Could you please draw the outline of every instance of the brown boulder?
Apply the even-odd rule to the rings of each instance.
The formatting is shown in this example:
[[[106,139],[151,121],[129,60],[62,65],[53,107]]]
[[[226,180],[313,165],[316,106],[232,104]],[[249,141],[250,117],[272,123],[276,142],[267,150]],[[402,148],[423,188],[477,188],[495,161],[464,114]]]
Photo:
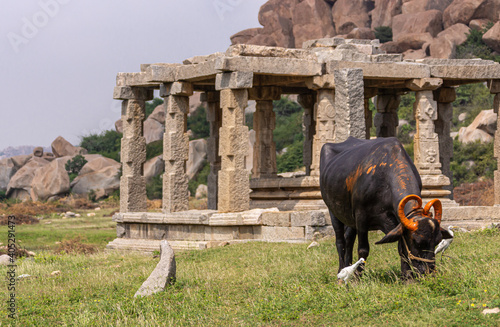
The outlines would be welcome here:
[[[78,177],[77,176],[70,185],[73,193],[80,194],[86,194],[92,191],[95,192],[96,199],[100,199],[110,195],[110,194],[119,189],[120,183],[119,171],[121,166],[120,163],[108,158],[101,157],[86,164],[82,169]]]
[[[422,59],[427,57],[426,51],[424,49],[412,50],[414,49],[410,49],[404,52],[403,53],[403,58],[405,59],[409,59],[413,60]]]
[[[487,25],[490,21],[489,19],[474,19],[469,22],[469,26],[471,29],[478,30],[483,30]]]
[[[294,42],[296,47],[302,47],[303,42],[308,40],[334,36],[335,32],[332,19],[331,8],[324,0],[307,0],[298,3],[293,9],[292,14],[292,18]]]
[[[375,33],[375,32],[368,28],[354,28],[352,31],[347,34],[347,38],[350,39],[368,39],[372,40],[376,38]]]
[[[263,28],[256,37],[250,39],[248,43],[252,44],[276,46],[293,48],[295,44],[293,36],[292,11],[299,1],[297,0],[270,0],[260,7],[258,18],[259,22],[263,27]],[[272,43],[274,44],[267,44],[267,42]]]
[[[422,49],[422,46],[426,43],[430,43],[433,39],[430,33],[409,33],[400,36],[397,41],[399,50],[402,52],[409,50],[417,50]]]
[[[357,28],[365,27],[370,28],[370,21],[371,23],[369,12],[374,9],[374,2],[365,0],[337,0],[333,6],[332,10],[332,14],[334,25],[338,34],[347,34],[354,28],[359,27]]]
[[[492,109],[481,111],[471,124],[467,127],[462,127],[459,131],[459,141],[463,143],[471,143],[479,140],[482,143],[487,143],[493,140],[497,125],[497,115]]]
[[[149,118],[144,121],[144,135],[147,144],[163,139],[163,135],[165,130],[165,126],[154,119]]]
[[[42,157],[44,153],[43,147],[35,147],[33,150],[33,155],[37,157]]]
[[[490,47],[495,50],[495,51],[500,53],[500,21],[499,21],[483,35],[482,40]]]
[[[479,6],[472,17],[472,19],[487,19],[490,21],[495,22],[499,20],[500,19],[499,15],[500,11],[500,1],[498,0],[486,0]]]
[[[119,133],[123,133],[123,123],[121,118],[115,122],[115,130]]]
[[[231,43],[232,45],[239,44],[246,44],[253,38],[259,34],[262,30],[262,28],[249,28],[234,34],[230,37]]]
[[[391,41],[380,44],[380,48],[381,50],[386,52],[387,53],[399,53],[403,52],[399,47],[399,43],[397,42]]]
[[[432,37],[434,37],[443,30],[442,25],[442,13],[437,10],[428,10],[430,11],[420,12],[412,14],[402,14],[393,17],[393,24],[392,28],[393,32],[393,40],[397,41],[406,34],[413,33],[430,33]]]
[[[470,32],[470,28],[463,24],[456,24],[439,33],[437,37],[431,42],[430,47],[430,54],[432,58],[446,59],[450,59],[455,58],[456,46],[461,44],[466,41],[468,32]]]
[[[402,13],[404,14],[420,12],[435,9],[440,11],[444,11],[452,2],[452,0],[414,0],[406,2],[402,5]]]
[[[6,194],[8,198],[12,198],[22,200],[27,200],[31,199],[31,187],[33,179],[35,175],[36,170],[50,163],[46,160],[38,157],[33,157],[21,168],[13,175],[8,184]]]
[[[8,185],[11,178],[16,172],[18,169],[11,158],[5,158],[0,160],[0,190],[2,191],[6,191]]]
[[[148,119],[153,119],[164,125],[165,123],[165,107],[162,103],[161,105],[158,105],[148,117]]]
[[[207,154],[207,144],[206,140],[202,139],[194,140],[189,142],[189,153],[188,160],[186,164],[186,173],[189,179],[192,179],[198,172],[202,168],[206,158]]]
[[[36,170],[31,185],[31,197],[33,201],[44,201],[50,198],[68,193],[70,189],[69,176],[65,169],[64,159],[60,158],[54,160],[50,163]]]
[[[57,157],[69,156],[73,156],[79,154],[87,154],[87,150],[81,147],[75,147],[61,136],[59,136],[53,141],[51,145],[53,154]]]
[[[375,4],[374,8],[370,13],[372,21],[371,28],[374,28],[382,26],[392,26],[392,17],[398,15],[402,13],[402,0],[375,0]]]
[[[144,177],[146,178],[146,182],[150,181],[155,177],[163,173],[165,165],[164,164],[164,160],[162,159],[162,155],[160,155],[150,159],[144,163]]]
[[[14,156],[10,158],[13,162],[17,169],[19,169],[23,166],[33,157],[32,153],[31,155],[20,155]]]
[[[455,24],[461,23],[467,25],[474,16],[476,11],[486,0],[455,0],[443,11],[443,24],[445,29]]]

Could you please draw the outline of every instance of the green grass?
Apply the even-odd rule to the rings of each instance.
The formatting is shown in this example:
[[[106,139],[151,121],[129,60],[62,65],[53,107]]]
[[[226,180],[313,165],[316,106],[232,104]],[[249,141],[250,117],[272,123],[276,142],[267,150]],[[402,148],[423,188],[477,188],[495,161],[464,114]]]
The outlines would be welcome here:
[[[395,244],[373,245],[383,235],[373,233],[370,237],[372,245],[366,271],[362,278],[347,289],[336,281],[337,258],[333,239],[321,242],[321,246],[307,250],[307,244],[251,243],[204,250],[177,253],[177,283],[165,291],[147,298],[134,299],[133,295],[157,264],[158,260],[149,255],[102,251],[93,255],[64,255],[48,251],[39,252],[34,259],[18,260],[17,274],[28,274],[34,277],[17,281],[18,326],[88,326],[282,326],[378,326],[382,325],[437,326],[499,326],[499,314],[484,316],[481,312],[484,305],[489,308],[500,306],[500,257],[498,253],[500,233],[497,229],[471,233],[456,233],[455,241],[446,253],[451,257],[438,258],[438,272],[417,282],[405,283],[399,280],[400,268]],[[83,221],[74,227],[89,238],[97,229],[87,230],[81,226],[93,224]],[[0,310],[0,321],[3,326],[9,323],[5,304]],[[19,236],[25,228],[49,230],[43,225],[18,226]],[[5,283],[0,288],[0,298],[7,299],[7,289]],[[54,277],[49,273],[60,269],[61,275]],[[0,274],[6,275],[6,267],[0,267]],[[70,229],[61,222],[60,228]],[[104,248],[104,240],[99,247]],[[105,218],[94,218],[101,221]]]

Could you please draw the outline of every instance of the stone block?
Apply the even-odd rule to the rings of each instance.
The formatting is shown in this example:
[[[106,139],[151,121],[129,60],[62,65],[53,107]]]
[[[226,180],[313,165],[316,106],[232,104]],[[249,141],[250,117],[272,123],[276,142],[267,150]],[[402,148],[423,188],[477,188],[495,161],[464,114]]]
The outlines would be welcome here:
[[[302,47],[302,48],[307,49],[322,47],[335,47],[339,45],[347,43],[346,42],[345,38],[335,37],[333,38],[325,38],[310,40],[303,42]]]
[[[402,62],[403,60],[403,55],[401,54],[379,54],[375,55],[372,55],[371,57],[371,61],[374,63],[393,62]]]
[[[495,113],[498,113],[500,110],[500,94],[498,93],[496,94],[495,94],[493,102],[493,109]]]
[[[220,142],[219,146],[220,155],[231,156],[246,156],[249,147],[248,142],[248,126],[237,126],[231,127],[221,128],[220,133]]]
[[[227,121],[227,117],[228,113],[224,109],[239,109],[237,114],[242,116],[236,118],[239,124],[243,124],[244,110],[246,108],[248,101],[248,90],[237,90],[225,89],[220,92],[220,99],[221,107],[223,108],[223,118],[226,118],[224,122],[224,126],[231,125],[232,127],[235,123],[235,118],[230,122]]]
[[[153,90],[148,88],[137,87],[121,86],[116,86],[114,89],[113,98],[121,100],[139,100],[148,101],[153,99]]]
[[[480,79],[492,79],[500,77],[500,64],[492,64],[490,65],[465,65],[461,66],[455,65],[442,65],[430,66],[430,72],[432,77],[447,79],[475,80]]]
[[[366,131],[364,108],[364,95],[363,72],[361,69],[343,69],[334,71],[335,85],[336,83],[335,94],[335,111],[336,117],[335,138],[335,142],[340,142],[345,141],[350,136],[361,139],[365,139]]]
[[[327,223],[327,214],[323,211],[296,211],[291,213],[291,226],[325,226]]]
[[[261,239],[268,241],[291,240],[304,240],[305,235],[305,231],[304,227],[279,227],[261,226]]]
[[[160,96],[163,97],[167,97],[172,95],[175,96],[180,96],[187,97],[192,95],[193,93],[193,86],[191,83],[183,82],[175,82],[171,83],[166,83],[161,85],[160,88]]]
[[[225,73],[221,73],[216,75],[216,81],[215,86],[216,90],[231,89],[241,89],[252,88],[253,84],[253,73],[249,72],[245,72],[237,71],[239,72]]]
[[[179,66],[176,70],[176,80],[180,81],[181,80],[187,81],[192,80],[194,81],[199,79],[208,77],[213,76],[218,72],[215,68],[216,62],[216,58],[212,59],[212,60],[195,64],[185,65]]]
[[[189,153],[189,138],[187,133],[171,131],[164,134],[164,144],[163,159],[166,161],[187,161]]]
[[[296,59],[265,57],[224,57],[217,61],[216,68],[221,71],[244,72],[250,72],[262,74],[277,75],[302,76],[310,76],[321,75],[322,71],[322,66],[318,61]]]
[[[456,93],[455,88],[443,87],[442,87],[437,90],[438,97],[437,95],[437,102],[444,103],[450,103],[456,100]]]
[[[118,73],[116,79],[116,85],[119,86],[144,86],[157,87],[157,83],[155,82],[150,82],[148,81],[149,77],[146,73],[142,72],[140,73]]]
[[[291,227],[290,216],[290,212],[264,212],[262,215],[262,224],[266,226]]]
[[[324,226],[306,226],[305,229],[305,239],[308,240],[314,240],[329,237],[335,237],[335,233],[333,227],[334,226],[328,225]]]
[[[311,77],[306,80],[306,84],[309,89],[317,90],[318,89],[334,89],[335,87],[335,82],[334,75],[332,74],[326,74],[324,75]]]
[[[496,94],[500,93],[500,80],[498,79],[492,79],[494,80],[489,80],[487,84],[489,89],[490,93],[495,94]]]
[[[137,137],[122,138],[121,145],[121,163],[132,163],[141,164],[146,161],[146,141],[144,137],[140,136],[135,136]]]
[[[239,239],[239,226],[205,226],[205,241],[228,241],[232,240]]]
[[[434,90],[438,88],[443,84],[443,80],[439,78],[421,78],[419,79],[412,79],[408,80],[405,82],[405,86],[411,90],[415,91],[430,90]]]
[[[239,239],[245,240],[254,239],[255,237],[254,230],[254,226],[240,226],[239,229]]]
[[[365,78],[370,77],[394,78],[403,79],[431,77],[431,70],[429,66],[423,64],[402,62],[378,63],[374,63],[342,61],[331,61],[326,64],[327,73],[332,74],[335,70],[349,68],[358,68],[363,70],[363,75]]]
[[[167,225],[166,234],[163,238],[175,240],[198,241],[204,241],[206,237],[206,226],[202,225]]]
[[[188,181],[187,175],[178,171],[171,171],[166,167],[169,165],[165,165],[165,174],[163,174],[163,208],[164,212],[172,212],[185,211],[189,209],[189,205],[188,200],[189,200]],[[184,165],[181,166],[184,168]]]
[[[170,82],[175,82],[176,68],[181,64],[153,64],[146,67],[147,80],[150,82],[161,82],[165,83]]]
[[[195,56],[184,60],[183,62],[183,66],[190,65],[198,64],[214,60],[219,57],[224,56],[224,53],[220,52],[217,52],[209,55]]]
[[[188,97],[180,96],[169,96],[165,98],[165,108],[167,115],[168,115],[177,114],[188,114],[189,112],[189,99]],[[167,116],[166,119],[166,124],[169,118],[172,119],[184,119],[184,115],[179,118],[173,116],[169,117]]]
[[[218,182],[219,180],[218,208],[220,212],[235,212],[244,211],[249,209],[250,199],[249,195],[250,191],[249,184],[249,173],[244,169],[239,170],[223,170],[219,171]]]

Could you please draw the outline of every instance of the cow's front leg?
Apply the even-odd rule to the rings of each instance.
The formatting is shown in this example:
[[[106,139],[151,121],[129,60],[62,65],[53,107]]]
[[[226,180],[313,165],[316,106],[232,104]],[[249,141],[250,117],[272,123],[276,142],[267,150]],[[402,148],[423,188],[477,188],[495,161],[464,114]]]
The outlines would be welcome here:
[[[338,272],[346,266],[345,263],[345,246],[346,244],[344,236],[344,224],[337,219],[330,210],[330,214],[333,228],[335,232],[336,240],[336,246],[339,258],[339,267]]]

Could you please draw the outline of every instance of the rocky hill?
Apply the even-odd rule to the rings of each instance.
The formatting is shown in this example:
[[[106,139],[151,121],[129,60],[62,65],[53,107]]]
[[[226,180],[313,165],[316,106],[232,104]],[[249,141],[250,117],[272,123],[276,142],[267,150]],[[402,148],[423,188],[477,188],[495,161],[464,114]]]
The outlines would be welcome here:
[[[262,27],[244,30],[231,36],[232,44],[246,43],[250,44],[296,48],[300,48],[305,40],[337,36],[348,38],[375,39],[375,29],[385,26],[392,28],[393,40],[383,44],[382,49],[389,53],[403,53],[406,59],[419,59],[428,57],[449,59],[455,57],[455,48],[464,42],[471,29],[482,29],[495,23],[483,36],[483,42],[500,54],[500,0],[270,0],[260,8],[258,19]]]

